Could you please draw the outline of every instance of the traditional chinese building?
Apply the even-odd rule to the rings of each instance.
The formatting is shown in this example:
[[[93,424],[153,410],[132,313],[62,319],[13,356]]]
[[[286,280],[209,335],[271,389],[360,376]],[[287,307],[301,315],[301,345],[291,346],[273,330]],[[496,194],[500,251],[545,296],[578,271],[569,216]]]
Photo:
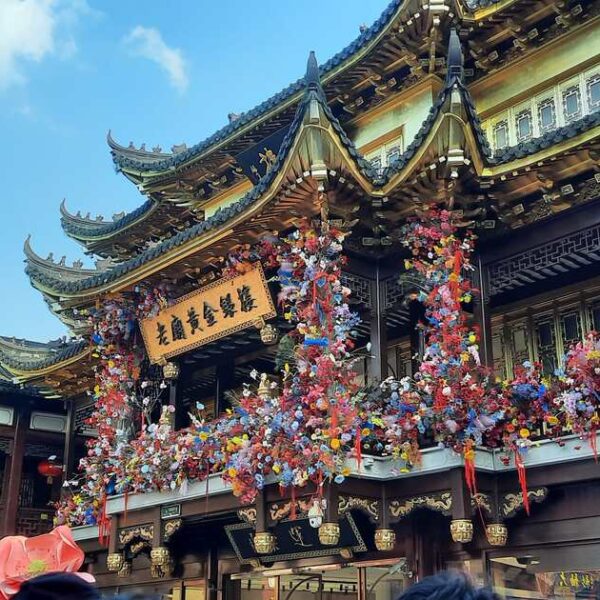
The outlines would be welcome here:
[[[423,356],[423,306],[415,298],[427,284],[406,270],[402,226],[428,203],[440,203],[450,211],[456,228],[472,228],[478,237],[471,283],[481,294],[465,309],[479,332],[481,361],[509,380],[523,361],[539,362],[545,376],[561,366],[566,349],[600,326],[600,1],[395,0],[353,43],[319,67],[311,53],[305,76],[250,111],[229,117],[229,123],[199,144],[162,149],[119,145],[109,133],[108,143],[117,169],[140,190],[145,200],[135,211],[106,220],[60,210],[64,231],[98,259],[95,271],[39,257],[26,241],[27,274],[56,316],[85,341],[57,347],[33,360],[27,342],[16,352],[2,342],[1,365],[10,379],[37,391],[26,396],[32,407],[47,411],[49,392],[66,417],[64,462],[70,474],[84,451],[82,441],[97,434],[84,425],[92,407],[86,392],[94,387],[94,355],[88,316],[96,306],[152,288],[165,290],[176,302],[145,319],[131,333],[156,369],[163,368],[166,384],[160,402],[175,413],[163,426],[186,427],[196,406],[219,416],[254,372],[277,373],[276,338],[290,328],[276,301],[277,290],[260,268],[239,272],[233,280],[221,278],[221,259],[242,244],[251,247],[273,231],[291,231],[302,218],[321,218],[346,230],[343,284],[352,290],[351,306],[360,316],[355,345],[369,348],[358,368],[364,383],[414,375]],[[393,600],[409,581],[448,567],[462,568],[512,598],[600,598],[600,511],[595,428],[589,440],[566,432],[558,444],[541,433],[526,455],[526,487],[517,465],[492,448],[475,449],[476,491],[467,489],[463,456],[434,444],[422,451],[422,464],[409,471],[364,443],[362,462],[352,459],[344,482],[326,487],[324,512],[311,511],[313,489],[281,490],[268,482],[254,504],[243,507],[217,473],[173,491],[108,495],[103,517],[110,522],[110,537],[90,523],[74,529],[100,586],[114,591],[142,585],[173,598],[227,600],[342,598]],[[18,419],[13,434],[13,454],[35,440],[34,432],[20,432]],[[10,391],[7,405],[22,411],[21,394]],[[18,503],[13,493],[5,508],[7,519]]]
[[[1,484],[0,505],[1,509],[0,535],[35,535],[51,530],[54,516],[54,503],[59,499],[64,467],[68,461],[72,470],[73,465],[75,445],[79,444],[79,456],[84,450],[82,441],[76,442],[74,437],[75,417],[73,399],[56,392],[51,386],[43,383],[42,378],[47,368],[52,372],[55,361],[68,361],[69,356],[80,353],[81,344],[71,344],[58,340],[48,343],[39,343],[20,339],[0,337],[0,354],[2,362],[0,369],[0,460]],[[28,378],[35,372],[40,373],[35,385],[18,383],[19,374],[24,367]]]

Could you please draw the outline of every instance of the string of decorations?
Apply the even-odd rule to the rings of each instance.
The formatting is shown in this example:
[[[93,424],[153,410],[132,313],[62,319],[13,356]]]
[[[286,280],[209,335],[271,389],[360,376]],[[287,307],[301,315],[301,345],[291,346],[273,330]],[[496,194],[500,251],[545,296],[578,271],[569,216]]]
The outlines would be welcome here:
[[[414,378],[390,379],[370,387],[360,386],[353,364],[365,356],[353,348],[359,318],[348,306],[350,291],[341,284],[343,233],[325,221],[305,223],[285,239],[271,234],[255,247],[244,246],[231,253],[224,264],[224,277],[246,272],[257,261],[277,273],[279,309],[292,328],[279,342],[277,361],[280,371],[276,376],[255,372],[232,408],[216,419],[207,420],[203,405],[197,405],[188,428],[174,432],[167,405],[161,409],[158,423],[151,422],[164,383],[141,377],[144,355],[135,337],[136,320],[165,306],[165,296],[157,291],[136,295],[134,300],[113,299],[90,315],[99,362],[94,393],[96,408],[92,421],[100,433],[82,463],[85,483],[58,508],[58,520],[76,525],[98,523],[104,527],[106,495],[180,489],[184,493],[189,483],[219,472],[242,502],[251,502],[268,481],[293,490],[312,482],[320,490],[326,481],[340,483],[350,474],[347,458],[353,457],[359,465],[364,450],[397,459],[401,472],[418,466],[420,448],[432,441],[464,456],[466,479],[472,493],[476,492],[474,456],[477,445],[503,449],[506,462],[515,461],[525,493],[524,459],[542,430],[559,441],[566,431],[588,438],[595,451],[600,385],[600,338],[593,334],[567,351],[563,369],[551,377],[541,377],[539,366],[527,363],[509,380],[498,380],[479,358],[479,333],[464,308],[476,294],[469,277],[475,240],[472,232],[458,232],[448,211],[432,208],[407,223],[402,238],[412,254],[405,267],[419,274],[425,285],[415,296],[425,306],[425,353]],[[142,422],[138,437],[122,434],[139,417]]]

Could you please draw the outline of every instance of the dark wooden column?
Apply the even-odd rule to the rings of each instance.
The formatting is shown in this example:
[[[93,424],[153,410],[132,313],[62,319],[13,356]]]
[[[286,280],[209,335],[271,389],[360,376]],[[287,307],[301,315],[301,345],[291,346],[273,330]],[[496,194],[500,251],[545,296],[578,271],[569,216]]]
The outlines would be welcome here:
[[[218,558],[218,545],[214,542],[213,542],[208,552],[207,558],[206,579],[206,600],[218,600],[220,589],[219,563]]]
[[[234,386],[235,372],[235,366],[232,360],[218,365],[216,369],[215,394],[215,416],[219,416],[229,405],[225,396],[225,392]]]
[[[67,420],[65,434],[65,440],[63,456],[63,481],[69,478],[74,471],[75,449],[75,402],[72,398],[65,400],[65,407],[67,410]]]
[[[3,535],[14,535],[16,532],[18,508],[25,449],[25,440],[28,428],[30,414],[28,409],[17,408],[16,424],[11,453],[9,466],[8,487],[5,497],[6,501],[4,513],[4,518]]]
[[[414,375],[418,370],[423,357],[425,343],[423,329],[419,325],[424,321],[425,310],[423,305],[418,300],[412,300],[409,302],[410,330],[410,340],[411,362],[412,375]]]
[[[472,514],[471,507],[471,497],[465,481],[463,468],[459,467],[451,470],[449,474],[449,478],[451,486],[452,498],[452,519],[471,519]]]
[[[482,364],[493,368],[492,332],[491,327],[491,320],[489,302],[489,273],[487,265],[483,265],[481,255],[477,254],[474,258],[473,263],[475,266],[473,286],[480,291],[474,297],[474,318],[479,331],[480,342],[479,343],[479,351]]]
[[[370,306],[370,329],[371,357],[369,365],[369,379],[383,381],[388,375],[388,371],[387,352],[388,348],[387,329],[385,314],[386,305],[385,300],[385,288],[380,276],[380,266],[378,262],[374,267],[375,273],[375,278],[371,281]]]

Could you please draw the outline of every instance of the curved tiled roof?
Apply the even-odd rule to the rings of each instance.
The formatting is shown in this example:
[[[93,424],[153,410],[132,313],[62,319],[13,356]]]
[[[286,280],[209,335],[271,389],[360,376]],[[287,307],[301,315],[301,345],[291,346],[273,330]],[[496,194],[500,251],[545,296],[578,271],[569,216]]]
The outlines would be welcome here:
[[[0,394],[6,394],[22,396],[35,397],[44,397],[37,388],[32,386],[15,384],[9,381],[0,380]]]
[[[35,371],[47,368],[51,366],[72,358],[85,351],[88,346],[88,342],[84,341],[78,342],[70,342],[52,352],[46,356],[31,360],[20,359],[0,351],[0,364],[5,365],[9,370],[12,369],[22,371]]]
[[[85,239],[103,237],[127,227],[139,219],[154,211],[158,205],[156,201],[149,199],[137,208],[120,218],[113,221],[105,222],[92,222],[83,224],[76,219],[72,219],[63,215],[61,222],[63,230],[71,237]]]
[[[42,285],[46,285],[59,292],[73,293],[95,288],[115,280],[132,271],[149,261],[155,259],[170,250],[204,234],[222,225],[234,217],[244,212],[259,199],[268,188],[285,160],[302,122],[305,110],[314,94],[319,97],[318,93],[311,91],[300,104],[293,122],[282,143],[274,163],[265,177],[239,200],[230,206],[217,210],[214,215],[205,220],[179,232],[172,237],[152,247],[106,271],[78,281],[59,280],[48,275],[48,273],[37,268],[35,264],[29,263],[25,272],[34,280]]]
[[[112,152],[114,162],[120,169],[125,167],[141,171],[162,171],[176,167],[194,158],[214,145],[222,141],[252,121],[262,116],[304,89],[305,79],[301,78],[252,109],[241,114],[239,118],[225,126],[201,142],[184,151],[159,160],[152,158],[146,161],[134,157],[121,154],[114,148]],[[351,43],[319,68],[320,78],[324,77],[357,52],[381,33],[388,24],[396,12],[402,5],[404,0],[392,0],[377,20]]]
[[[371,165],[358,151],[330,110],[321,88],[309,90],[300,104],[291,127],[282,144],[275,163],[269,173],[246,195],[231,206],[220,209],[211,217],[180,232],[150,249],[103,272],[76,281],[60,280],[30,263],[26,271],[35,281],[57,292],[74,293],[92,289],[116,280],[146,263],[189,241],[225,224],[229,220],[242,213],[258,200],[267,189],[286,157],[301,124],[305,108],[312,98],[316,98],[342,143],[364,177],[377,189],[389,182],[394,175],[402,171],[423,143],[437,119],[453,87],[459,90],[482,158],[485,164],[492,166],[506,163],[572,137],[590,128],[600,124],[600,112],[585,117],[569,125],[548,133],[540,138],[506,149],[499,155],[491,156],[489,145],[468,90],[461,80],[460,75],[449,77],[412,143],[401,156],[379,176]]]

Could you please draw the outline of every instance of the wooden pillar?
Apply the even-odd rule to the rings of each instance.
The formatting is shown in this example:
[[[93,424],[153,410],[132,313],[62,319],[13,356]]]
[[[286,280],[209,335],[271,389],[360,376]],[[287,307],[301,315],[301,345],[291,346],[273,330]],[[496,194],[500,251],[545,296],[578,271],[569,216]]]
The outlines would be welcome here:
[[[220,590],[219,572],[218,551],[218,547],[216,543],[212,543],[207,556],[206,583],[206,600],[217,600]]]
[[[215,394],[215,416],[219,416],[229,405],[225,396],[225,392],[234,386],[235,368],[233,361],[227,361],[229,362],[217,366],[216,371]]]
[[[470,494],[465,482],[463,468],[458,468],[450,470],[450,480],[452,496],[452,519],[471,519],[472,515]]]
[[[10,459],[9,470],[8,483],[4,516],[3,536],[8,535],[15,535],[16,531],[19,502],[25,447],[25,439],[28,428],[29,414],[29,410],[17,409],[16,424]]]
[[[324,517],[324,522],[338,523],[339,519],[339,486],[332,483],[328,483],[324,485],[324,491],[323,496],[326,500],[327,504]]]
[[[425,342],[423,329],[418,326],[424,320],[424,306],[416,300],[412,300],[409,304],[410,330],[411,369],[413,377],[417,372],[423,358]]]
[[[75,400],[69,399],[65,401],[65,406],[67,410],[67,420],[65,434],[65,440],[63,456],[63,481],[69,478],[74,471],[75,467],[74,463],[75,457]]]
[[[474,287],[479,290],[479,294],[474,297],[474,315],[475,321],[479,330],[479,351],[482,364],[493,368],[492,332],[491,327],[491,320],[489,304],[489,275],[488,268],[482,262],[481,255],[477,254],[474,258],[475,271],[474,272]]]
[[[369,379],[381,381],[387,378],[388,374],[387,352],[388,348],[387,331],[387,326],[385,316],[385,290],[384,285],[380,278],[380,267],[378,262],[375,267],[375,278],[371,283],[370,314],[371,319],[370,325],[371,358],[369,366]]]

